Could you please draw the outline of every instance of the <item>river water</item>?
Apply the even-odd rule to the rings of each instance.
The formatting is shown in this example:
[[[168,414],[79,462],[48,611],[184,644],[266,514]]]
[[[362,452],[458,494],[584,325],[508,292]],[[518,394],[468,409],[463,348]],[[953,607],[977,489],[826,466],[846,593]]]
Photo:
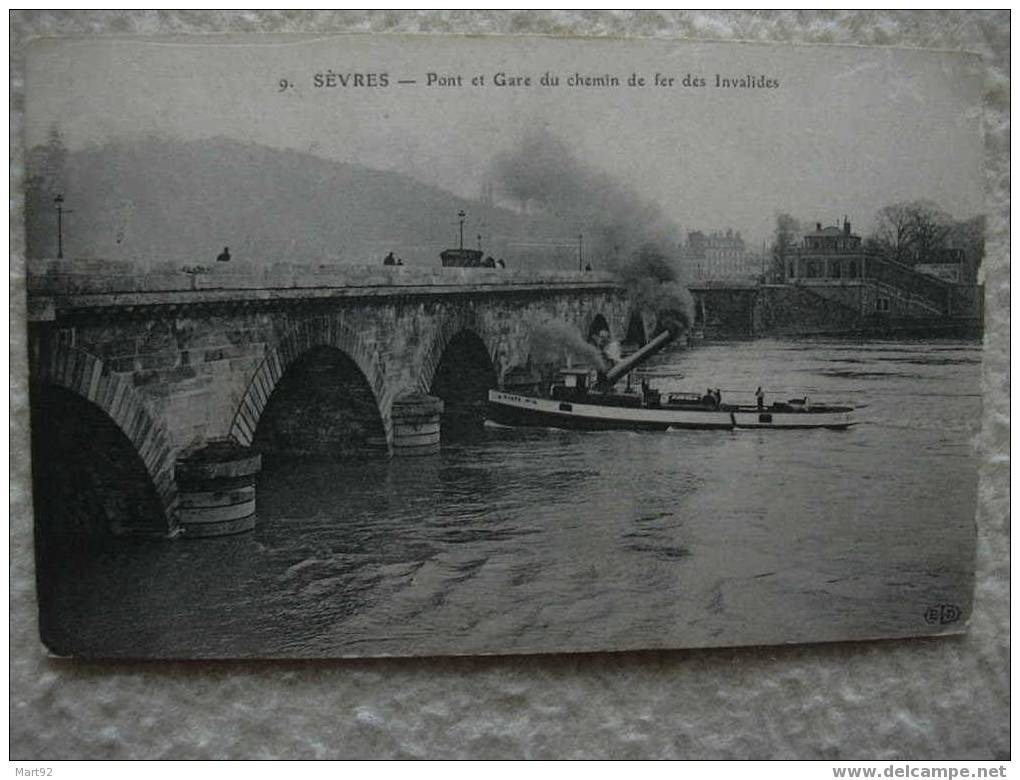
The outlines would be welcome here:
[[[863,423],[848,431],[571,432],[488,427],[477,440],[447,446],[438,457],[351,463],[299,460],[267,461],[258,483],[258,528],[252,534],[212,540],[98,542],[46,563],[54,573],[42,619],[52,648],[87,655],[183,657],[311,656],[518,652],[736,645],[899,636],[959,629],[969,615],[975,538],[976,460],[974,448],[980,420],[980,344],[965,342],[894,342],[757,341],[711,344],[660,356],[651,370],[664,391],[721,387],[724,401],[750,401],[759,383],[771,399],[810,395],[813,400],[864,403]],[[930,624],[942,604],[960,609],[961,621]]]

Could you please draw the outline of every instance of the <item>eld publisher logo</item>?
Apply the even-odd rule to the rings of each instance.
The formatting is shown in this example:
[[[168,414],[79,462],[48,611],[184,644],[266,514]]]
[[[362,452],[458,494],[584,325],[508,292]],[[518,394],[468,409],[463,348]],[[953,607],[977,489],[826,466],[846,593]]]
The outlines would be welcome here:
[[[959,620],[962,615],[962,611],[958,606],[951,604],[940,604],[929,607],[925,612],[924,615],[925,622],[931,625],[944,625],[953,623]]]

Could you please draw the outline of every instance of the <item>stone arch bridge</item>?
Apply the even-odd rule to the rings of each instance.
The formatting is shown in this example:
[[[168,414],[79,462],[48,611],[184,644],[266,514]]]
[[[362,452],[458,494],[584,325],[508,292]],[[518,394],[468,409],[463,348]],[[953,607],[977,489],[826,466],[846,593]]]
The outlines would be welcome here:
[[[532,328],[553,317],[573,324],[585,334],[607,327],[618,339],[655,324],[632,310],[618,281],[608,274],[513,272],[470,269],[356,269],[345,271],[343,279],[293,281],[285,286],[264,278],[245,285],[212,279],[193,290],[156,279],[104,279],[51,270],[29,278],[29,336],[34,478],[43,502],[80,472],[97,487],[95,506],[82,508],[81,523],[95,522],[96,513],[118,532],[175,535],[201,514],[182,486],[182,461],[213,443],[263,450],[315,451],[352,443],[392,456],[434,451],[442,400],[450,412],[462,402],[477,403],[480,390],[501,382],[512,368],[528,365]],[[230,495],[253,510],[255,462],[247,482],[228,470],[208,474],[215,484],[202,495]],[[202,526],[211,534],[241,529],[239,510],[216,500],[202,511],[217,522]]]

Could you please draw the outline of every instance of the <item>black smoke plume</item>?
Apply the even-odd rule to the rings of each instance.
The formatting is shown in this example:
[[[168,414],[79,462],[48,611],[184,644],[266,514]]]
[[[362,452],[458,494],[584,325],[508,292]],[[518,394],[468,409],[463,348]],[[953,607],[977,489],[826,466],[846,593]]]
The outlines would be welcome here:
[[[574,326],[562,320],[549,320],[541,323],[532,330],[530,341],[530,355],[538,365],[551,364],[561,365],[570,358],[577,358],[583,363],[594,366],[600,370],[605,370],[607,367],[604,359],[598,348],[586,341]]]
[[[680,230],[665,217],[660,208],[605,174],[588,168],[579,161],[564,142],[545,130],[537,130],[525,137],[516,150],[498,157],[493,164],[494,180],[501,196],[525,206],[533,204],[573,225],[584,235],[585,255],[595,268],[614,271],[623,279],[635,307],[651,310],[657,314],[661,325],[674,329],[688,329],[692,321],[693,303],[685,284],[678,256]]]

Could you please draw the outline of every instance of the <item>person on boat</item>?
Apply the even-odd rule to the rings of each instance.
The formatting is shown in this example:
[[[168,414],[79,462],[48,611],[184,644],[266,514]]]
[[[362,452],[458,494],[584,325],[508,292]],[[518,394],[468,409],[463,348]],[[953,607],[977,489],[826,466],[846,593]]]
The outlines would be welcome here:
[[[397,258],[396,265],[399,266],[403,266],[404,264],[402,258]]]
[[[386,266],[392,266],[396,264],[395,258],[392,251],[385,256],[383,263]]]
[[[755,392],[755,396],[758,410],[764,410],[764,393],[760,385]]]
[[[495,259],[491,256],[487,256],[484,262],[484,267],[491,268],[495,268],[496,264]]]
[[[716,388],[714,392],[715,403],[716,409],[721,408],[722,404],[721,393],[721,388]]]
[[[702,403],[710,407],[715,407],[717,403],[715,396],[711,388],[707,388],[705,394],[702,398]]]
[[[497,260],[497,267],[501,269],[505,269],[506,265],[505,261],[501,258]]]
[[[219,262],[229,262],[231,258],[230,252],[228,247],[224,247],[224,250],[218,255],[217,260]]]

